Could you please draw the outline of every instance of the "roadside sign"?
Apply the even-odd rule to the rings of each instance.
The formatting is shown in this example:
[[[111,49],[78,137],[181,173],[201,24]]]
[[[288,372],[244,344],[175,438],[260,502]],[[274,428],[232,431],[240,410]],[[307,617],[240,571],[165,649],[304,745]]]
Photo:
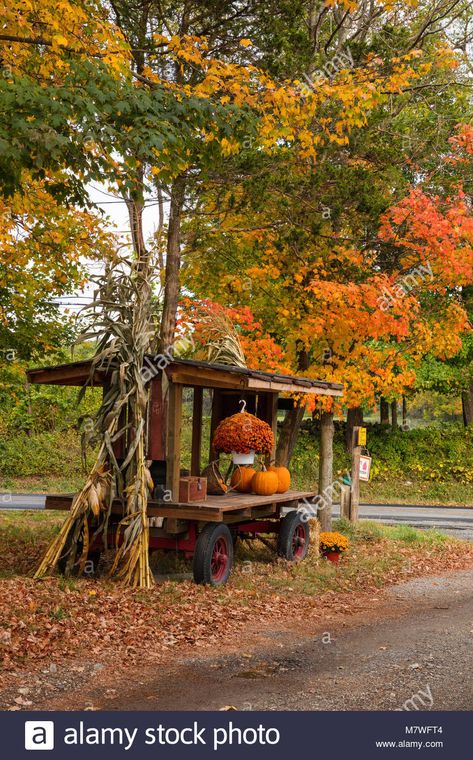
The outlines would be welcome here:
[[[360,427],[358,431],[358,446],[366,446],[367,440],[367,429],[363,427]]]
[[[370,480],[370,474],[372,461],[372,457],[367,455],[360,455],[360,466],[359,475],[360,481],[364,481],[366,482]]]

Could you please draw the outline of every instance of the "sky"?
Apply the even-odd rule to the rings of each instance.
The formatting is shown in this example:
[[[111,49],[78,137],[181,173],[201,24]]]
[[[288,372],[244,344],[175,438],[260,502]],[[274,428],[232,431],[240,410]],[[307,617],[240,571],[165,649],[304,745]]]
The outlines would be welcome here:
[[[118,195],[111,193],[105,186],[98,183],[93,183],[88,186],[89,197],[105,215],[106,227],[115,233],[121,242],[130,241],[129,219],[125,201]],[[62,305],[71,313],[76,313],[92,299],[93,283],[90,283],[86,288],[72,295],[53,299]],[[150,238],[156,230],[158,221],[157,203],[155,199],[151,199],[146,202],[146,206],[143,216],[143,220],[145,240]],[[99,274],[102,268],[99,262],[88,262],[87,267],[92,273]]]

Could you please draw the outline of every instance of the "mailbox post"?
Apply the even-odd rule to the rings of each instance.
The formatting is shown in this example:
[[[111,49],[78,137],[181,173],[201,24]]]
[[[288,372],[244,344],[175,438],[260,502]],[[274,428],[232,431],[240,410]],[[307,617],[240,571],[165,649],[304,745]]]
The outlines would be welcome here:
[[[353,430],[352,464],[351,475],[350,502],[350,521],[354,523],[358,522],[360,489],[360,459],[362,447],[366,446],[367,438],[367,433],[366,428],[355,426]]]

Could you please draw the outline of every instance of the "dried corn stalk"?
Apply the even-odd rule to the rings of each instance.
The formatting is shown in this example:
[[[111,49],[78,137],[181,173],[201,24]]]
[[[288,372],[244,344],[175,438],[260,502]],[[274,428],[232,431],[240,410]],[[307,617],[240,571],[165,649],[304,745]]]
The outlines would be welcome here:
[[[93,422],[93,428],[83,436],[83,451],[88,442],[99,446],[96,461],[81,491],[75,498],[66,521],[49,547],[35,576],[39,578],[55,568],[62,557],[67,575],[74,567],[83,572],[90,540],[89,525],[94,525],[94,537],[101,532],[106,537],[113,498],[117,496],[123,499],[126,514],[118,527],[115,539],[116,555],[110,574],[130,586],[150,587],[153,582],[148,559],[149,530],[146,512],[149,491],[153,486],[149,471],[146,466],[144,438],[148,396],[141,370],[144,363],[144,357],[153,336],[151,304],[150,262],[135,261],[131,263],[115,258],[98,282],[99,287],[88,311],[93,327],[82,334],[81,340],[97,339],[97,349],[92,362],[90,385],[97,371],[106,371],[108,384],[104,391],[102,403]],[[119,466],[113,451],[113,443],[123,436],[128,439],[126,459]]]
[[[197,358],[202,358],[209,362],[234,366],[247,367],[246,360],[239,336],[232,322],[222,309],[206,308],[205,303],[200,303],[197,308],[198,317],[197,321],[201,339],[205,340],[205,350],[201,350],[197,355]]]

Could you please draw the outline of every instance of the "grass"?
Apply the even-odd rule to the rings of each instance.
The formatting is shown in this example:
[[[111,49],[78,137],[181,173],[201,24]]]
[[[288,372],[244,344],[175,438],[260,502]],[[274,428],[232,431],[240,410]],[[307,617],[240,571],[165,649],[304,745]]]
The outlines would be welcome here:
[[[402,479],[391,479],[385,480],[376,479],[368,483],[361,483],[361,501],[368,503],[390,504],[388,503],[407,504],[457,506],[473,506],[473,485],[454,481],[448,482],[434,482],[415,479],[406,481]]]
[[[16,574],[30,574],[36,566],[36,561],[64,520],[64,514],[53,511],[9,511],[0,512],[0,577],[11,577]],[[335,576],[339,570],[312,552],[311,561],[293,564],[277,559],[274,551],[259,541],[238,541],[236,555],[236,568],[239,584],[243,587],[254,580],[255,567],[264,575],[271,585],[285,581],[287,572],[302,580],[317,577],[327,580]],[[361,547],[369,549],[374,544],[388,543],[420,548],[437,548],[445,546],[448,542],[464,544],[448,537],[435,530],[417,530],[410,526],[387,526],[377,522],[361,520],[356,526],[345,520],[335,520],[333,528],[349,537],[352,553]],[[156,552],[153,557],[153,570],[161,574],[190,573],[192,568],[191,562],[184,559],[181,554]],[[379,561],[382,566],[390,552],[383,557],[377,555],[373,557],[373,569]],[[60,583],[73,588],[77,580],[60,578]],[[339,567],[349,567],[343,564]]]
[[[449,537],[435,530],[420,531],[408,526],[389,526],[370,521],[360,521],[356,526],[345,520],[337,520],[332,527],[350,538],[350,549],[337,566],[317,556],[314,550],[306,561],[296,564],[289,564],[281,560],[275,560],[274,554],[265,546],[258,542],[240,545],[237,555],[238,563],[236,583],[239,588],[250,589],[256,576],[261,577],[269,588],[280,592],[289,590],[309,596],[319,595],[327,591],[337,591],[358,590],[368,583],[380,588],[394,576],[412,572],[412,561],[417,552],[435,556],[442,556],[454,549],[464,549],[468,544]]]
[[[57,532],[64,519],[64,514],[51,511],[26,511],[6,510],[0,512],[0,578],[12,577],[18,574],[31,574],[36,567],[53,535]]]
[[[334,521],[334,529],[348,536],[352,541],[359,542],[365,542],[378,541],[384,539],[422,546],[442,545],[448,540],[447,536],[436,529],[422,530],[416,529],[408,525],[391,526],[376,522],[367,520],[363,520],[355,525],[344,519]]]

